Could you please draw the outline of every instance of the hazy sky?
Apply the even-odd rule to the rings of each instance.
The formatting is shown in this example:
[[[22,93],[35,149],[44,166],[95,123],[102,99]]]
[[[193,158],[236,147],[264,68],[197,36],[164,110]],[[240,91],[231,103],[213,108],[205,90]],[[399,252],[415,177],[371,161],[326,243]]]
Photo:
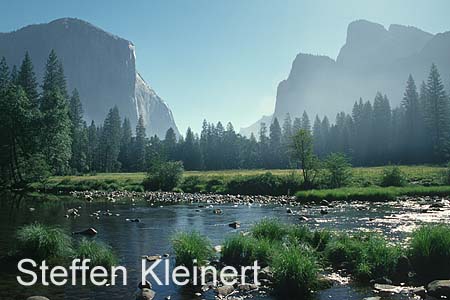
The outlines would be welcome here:
[[[347,24],[356,19],[367,19],[387,26],[392,23],[412,25],[433,33],[450,30],[450,1],[444,0],[419,1],[407,0],[341,1],[225,0],[160,0],[96,1],[92,0],[78,1],[42,1],[0,0],[0,32],[7,32],[32,23],[42,23],[63,17],[77,17],[90,22],[110,32],[132,41],[136,45],[137,69],[151,86],[170,106],[180,130],[184,132],[189,125],[198,131],[204,118],[213,121],[233,122],[236,130],[252,123],[264,114],[273,113],[277,84],[288,76],[292,62],[298,52],[329,55],[334,59],[345,40]]]

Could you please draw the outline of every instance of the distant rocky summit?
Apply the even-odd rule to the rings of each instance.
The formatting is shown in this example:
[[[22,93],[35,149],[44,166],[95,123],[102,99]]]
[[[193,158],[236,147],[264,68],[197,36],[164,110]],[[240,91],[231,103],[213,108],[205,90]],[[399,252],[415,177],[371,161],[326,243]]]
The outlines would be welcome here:
[[[74,88],[78,89],[84,108],[87,121],[93,120],[98,124],[102,123],[109,109],[115,105],[119,108],[122,117],[128,117],[134,127],[137,122],[138,116],[143,115],[148,135],[156,134],[160,137],[164,137],[166,131],[171,127],[178,133],[176,125],[171,111],[165,102],[157,95],[137,72],[136,67],[135,47],[132,42],[111,34],[87,22],[78,19],[68,18],[62,18],[46,24],[31,25],[10,33],[0,33],[0,57],[4,55],[10,65],[20,65],[26,50],[32,58],[38,80],[42,78],[46,60],[50,51],[54,49],[62,62],[67,80],[69,93]]]
[[[444,83],[448,84],[450,80],[450,32],[441,33],[434,35],[413,27],[400,25],[390,25],[388,30],[382,25],[359,19],[348,26],[346,42],[342,48],[336,60],[326,56],[321,56],[299,53],[294,61],[288,78],[280,83],[277,90],[276,103],[274,115],[282,122],[288,112],[292,119],[299,117],[305,110],[312,121],[317,113],[321,117],[327,115],[332,121],[339,111],[350,112],[354,103],[361,97],[365,100],[373,100],[377,91],[387,95],[390,100],[392,107],[398,105],[402,99],[408,75],[412,74],[418,87],[428,74],[432,63],[436,64],[442,76]]]

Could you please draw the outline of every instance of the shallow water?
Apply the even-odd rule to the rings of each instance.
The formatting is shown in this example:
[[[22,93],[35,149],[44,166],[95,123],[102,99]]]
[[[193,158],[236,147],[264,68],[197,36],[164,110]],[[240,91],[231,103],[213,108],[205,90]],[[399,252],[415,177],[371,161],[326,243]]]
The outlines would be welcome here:
[[[0,204],[0,256],[6,255],[14,246],[14,231],[22,225],[38,221],[46,224],[57,225],[71,232],[93,227],[99,232],[95,239],[101,240],[112,246],[120,258],[120,264],[128,269],[128,286],[91,287],[72,286],[58,287],[46,287],[42,286],[22,287],[16,281],[16,265],[2,266],[0,270],[0,299],[24,299],[32,295],[44,295],[51,299],[134,299],[134,294],[141,275],[141,256],[158,254],[171,253],[170,238],[174,232],[182,230],[196,230],[208,236],[214,244],[220,244],[227,235],[240,231],[246,231],[255,222],[265,217],[276,217],[287,223],[306,224],[312,228],[326,228],[345,231],[368,230],[381,232],[393,240],[404,237],[417,226],[424,223],[437,223],[450,222],[450,209],[446,208],[424,211],[430,202],[410,201],[396,201],[392,202],[339,204],[328,209],[328,214],[320,215],[320,206],[301,206],[292,208],[295,212],[308,217],[308,221],[300,221],[297,214],[287,214],[286,206],[274,205],[214,205],[223,210],[223,215],[214,215],[211,208],[199,208],[197,204],[183,204],[163,206],[156,204],[116,204],[106,201],[102,203],[88,203],[68,197],[47,200],[40,198],[2,196]],[[370,288],[359,288],[350,284],[331,288],[316,294],[315,299],[360,299],[373,295]],[[192,292],[175,286],[158,286],[153,284],[157,295],[155,299],[163,299],[168,295],[173,299],[196,299]],[[81,216],[76,218],[64,218],[68,208],[79,207]],[[99,220],[89,215],[99,210],[104,211],[109,209],[114,216],[100,216]],[[230,228],[227,224],[237,220],[241,222],[242,227],[237,230]],[[127,219],[141,218],[141,223],[127,223]],[[268,296],[258,296],[254,299],[274,299]],[[205,299],[214,299],[213,293],[208,293]],[[162,268],[158,268],[157,274],[162,276]],[[398,296],[382,299],[403,299]],[[36,210],[30,211],[30,206]]]

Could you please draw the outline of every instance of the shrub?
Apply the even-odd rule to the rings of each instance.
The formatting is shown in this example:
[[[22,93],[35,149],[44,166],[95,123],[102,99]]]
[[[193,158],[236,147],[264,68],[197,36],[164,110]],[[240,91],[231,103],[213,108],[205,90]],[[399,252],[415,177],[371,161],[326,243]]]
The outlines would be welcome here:
[[[94,240],[90,240],[83,238],[79,243],[77,248],[75,252],[75,257],[81,259],[91,259],[91,265],[96,266],[102,266],[108,268],[117,264],[117,258],[110,247],[105,244],[98,242]]]
[[[279,241],[283,239],[286,235],[288,231],[288,227],[277,220],[273,219],[265,218],[253,225],[251,229],[251,232],[254,237],[258,239],[265,239],[269,240],[274,241],[278,240]]]
[[[154,191],[159,190],[166,191],[170,191],[176,187],[180,183],[184,171],[183,166],[181,162],[161,162],[153,165],[149,171],[147,177],[143,182],[143,185],[146,190],[150,190]]]
[[[316,260],[312,254],[306,250],[295,246],[290,246],[280,252],[281,253],[273,258],[272,268],[275,280],[274,291],[278,294],[284,296],[291,296],[295,295],[296,299],[306,297],[318,286],[318,266]]]
[[[400,256],[401,252],[398,247],[389,245],[387,241],[383,237],[373,234],[362,234],[355,236],[351,236],[344,234],[339,236],[328,244],[325,250],[325,256],[333,265],[338,267],[345,266],[357,279],[365,281],[385,276],[389,277],[395,274],[398,260]]]
[[[259,195],[272,195],[276,192],[279,185],[279,177],[275,176],[271,172],[267,172],[259,175],[247,176],[237,176],[228,181],[226,188],[230,194],[236,194]]]
[[[404,174],[398,166],[392,166],[384,169],[383,172],[381,180],[381,186],[387,187],[388,186],[404,186],[406,183],[406,179]]]
[[[61,263],[67,261],[72,256],[73,252],[71,237],[62,230],[58,228],[55,228],[37,223],[24,226],[17,231],[17,248],[19,256],[30,258],[41,261],[42,260],[46,260],[53,264]]]
[[[326,159],[324,164],[326,172],[326,177],[327,185],[331,188],[339,188],[345,186],[350,181],[352,176],[351,165],[349,161],[345,155],[340,153],[331,153]]]
[[[436,279],[449,278],[450,276],[450,226],[446,225],[436,225],[434,226],[425,226],[418,229],[412,233],[412,238],[410,244],[410,257],[413,268],[420,278],[428,281]]]
[[[450,161],[447,165],[447,166],[443,172],[443,181],[444,185],[450,185]]]
[[[235,267],[252,265],[254,261],[258,261],[258,264],[262,267],[268,266],[273,257],[276,246],[273,242],[266,239],[257,239],[253,237],[244,236],[240,234],[234,234],[226,239],[223,246],[221,259],[225,264],[235,266]]]
[[[182,181],[180,185],[180,187],[184,192],[191,193],[196,193],[201,192],[204,187],[202,182],[200,176],[186,176]]]
[[[176,234],[172,239],[172,243],[175,254],[176,264],[185,266],[189,269],[192,269],[194,265],[194,259],[196,259],[198,266],[205,265],[207,261],[213,257],[213,251],[212,246],[209,240],[205,237],[198,233],[199,232],[181,232]]]

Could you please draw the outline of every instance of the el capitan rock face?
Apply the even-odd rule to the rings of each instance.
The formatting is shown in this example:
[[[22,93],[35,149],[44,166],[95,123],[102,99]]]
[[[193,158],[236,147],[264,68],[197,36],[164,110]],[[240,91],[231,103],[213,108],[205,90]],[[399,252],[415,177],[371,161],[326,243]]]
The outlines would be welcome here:
[[[288,78],[279,84],[277,92],[276,105],[274,114],[281,122],[289,111],[292,118],[300,116],[306,110],[312,120],[316,114],[322,117],[326,115],[333,120],[337,113],[341,111],[350,112],[354,102],[361,98],[372,101],[378,91],[387,95],[393,107],[401,103],[408,75],[412,74],[419,89],[422,80],[426,80],[430,67],[433,62],[437,65],[445,84],[449,84],[450,74],[450,32],[433,35],[413,27],[398,25],[391,25],[388,30],[379,24],[362,20],[351,23],[348,28],[347,39],[336,60],[323,56],[300,54],[295,58]]]
[[[69,93],[74,88],[78,89],[85,112],[86,121],[95,120],[96,124],[101,124],[110,108],[117,104],[122,117],[128,117],[134,126],[137,122],[138,116],[143,114],[148,136],[156,134],[163,138],[167,129],[171,127],[178,131],[171,112],[167,105],[148,85],[137,72],[136,67],[135,47],[131,42],[106,32],[82,20],[70,18],[62,18],[46,24],[31,25],[10,33],[0,33],[0,57],[4,55],[9,64],[19,66],[23,58],[25,51],[28,51],[32,59],[37,77],[41,81],[49,52],[54,49],[62,62],[67,80]]]

